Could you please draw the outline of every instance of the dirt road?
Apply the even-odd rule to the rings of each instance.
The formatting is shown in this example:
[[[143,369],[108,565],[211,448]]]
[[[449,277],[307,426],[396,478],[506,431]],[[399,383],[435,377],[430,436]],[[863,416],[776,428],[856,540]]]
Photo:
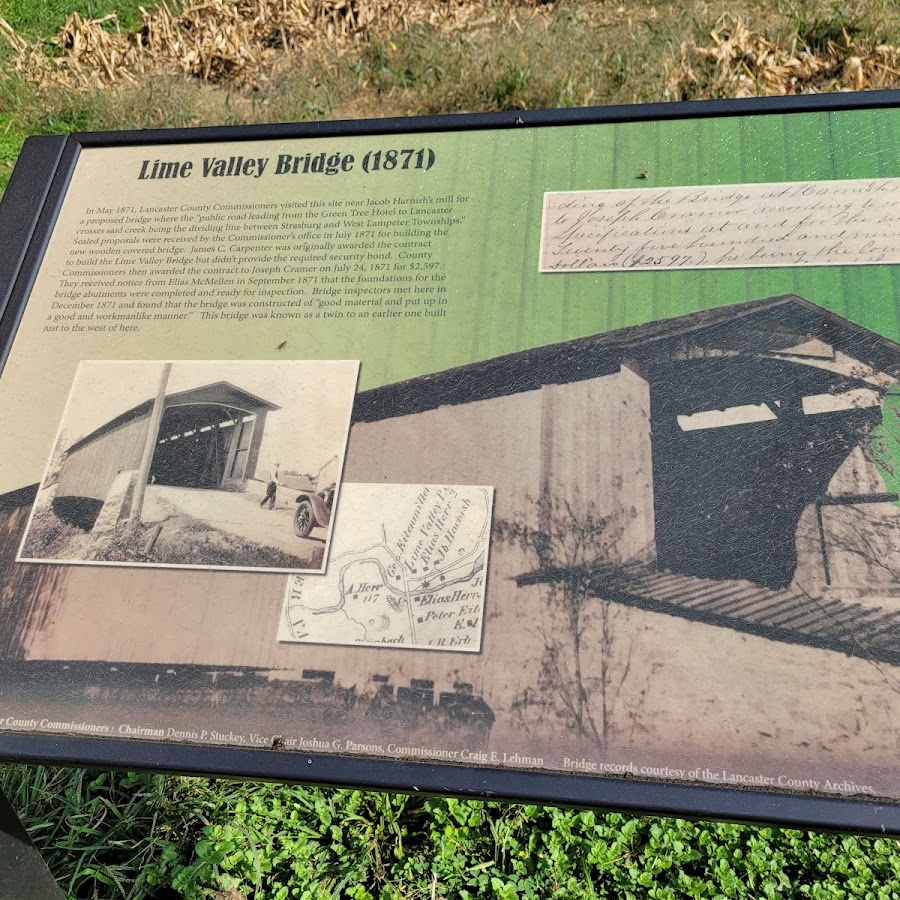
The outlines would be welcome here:
[[[326,529],[316,528],[311,537],[302,540],[294,535],[292,522],[293,510],[287,503],[294,498],[282,488],[274,510],[259,507],[264,492],[251,490],[241,493],[210,489],[181,488],[157,485],[147,485],[142,520],[147,524],[161,522],[174,516],[185,515],[200,520],[221,531],[304,558],[324,545]]]

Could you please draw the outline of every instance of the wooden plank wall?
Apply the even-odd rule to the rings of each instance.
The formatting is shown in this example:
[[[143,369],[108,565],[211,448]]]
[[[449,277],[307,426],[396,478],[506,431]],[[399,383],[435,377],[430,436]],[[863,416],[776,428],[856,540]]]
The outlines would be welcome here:
[[[602,523],[602,530],[595,538],[588,562],[596,556],[615,563],[655,561],[655,543],[652,456],[650,433],[650,395],[648,382],[626,367],[617,373],[572,384],[545,386],[542,390],[542,433],[541,466],[542,496],[547,498],[547,514],[559,519],[571,518],[574,526]]]
[[[131,420],[79,448],[68,455],[61,470],[57,496],[86,497],[104,501],[117,474],[123,470],[138,468],[145,443],[150,415]]]
[[[18,563],[14,562],[31,510],[30,506],[0,509],[0,659],[21,659],[27,655],[27,644],[30,636],[42,633],[50,626],[53,612],[65,599],[66,570],[59,566]]]

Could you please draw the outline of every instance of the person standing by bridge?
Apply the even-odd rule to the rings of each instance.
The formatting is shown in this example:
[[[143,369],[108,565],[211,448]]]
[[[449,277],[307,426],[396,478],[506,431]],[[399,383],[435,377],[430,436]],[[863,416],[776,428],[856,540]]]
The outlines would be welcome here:
[[[259,505],[264,508],[267,502],[269,505],[269,509],[273,509],[276,501],[277,485],[277,481],[279,473],[279,464],[277,461],[270,471],[270,478],[267,484],[265,496]]]

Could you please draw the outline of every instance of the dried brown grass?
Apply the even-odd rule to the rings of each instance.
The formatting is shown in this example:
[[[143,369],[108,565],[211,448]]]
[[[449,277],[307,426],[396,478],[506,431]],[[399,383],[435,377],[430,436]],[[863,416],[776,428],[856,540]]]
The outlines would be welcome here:
[[[673,67],[665,89],[669,99],[689,99],[699,95],[717,97],[743,97],[850,91],[895,87],[900,79],[900,47],[857,40],[848,28],[836,28],[834,36],[822,41],[820,47],[803,43],[796,33],[787,38],[775,37],[753,30],[740,20],[724,19],[710,31],[712,46],[681,46],[679,61]]]
[[[331,50],[341,52],[364,42],[372,33],[391,34],[425,26],[449,32],[476,29],[495,23],[512,5],[527,6],[536,12],[543,8],[540,4],[458,0],[204,0],[176,13],[164,2],[150,13],[142,8],[143,26],[138,32],[122,33],[109,27],[117,24],[115,13],[99,19],[86,19],[74,11],[51,42],[62,51],[56,58],[47,54],[42,43],[27,42],[0,17],[0,33],[13,49],[16,71],[30,82],[67,87],[102,87],[136,81],[139,77],[156,71],[179,72],[210,84],[229,83],[235,86],[257,88],[268,78],[275,64],[304,51],[312,43],[329,45]]]
[[[719,19],[706,0],[677,0],[669,5],[649,0],[555,0],[277,0],[185,0],[192,5],[174,10],[175,0],[161,0],[169,5],[144,13],[142,28],[123,35],[114,16],[91,21],[73,13],[52,40],[54,47],[28,41],[0,20],[0,106],[5,102],[18,132],[104,130],[129,125],[143,128],[499,110],[815,92],[900,86],[900,11],[892,0],[850,0],[838,9],[830,0],[762,0],[729,0],[730,17]]]

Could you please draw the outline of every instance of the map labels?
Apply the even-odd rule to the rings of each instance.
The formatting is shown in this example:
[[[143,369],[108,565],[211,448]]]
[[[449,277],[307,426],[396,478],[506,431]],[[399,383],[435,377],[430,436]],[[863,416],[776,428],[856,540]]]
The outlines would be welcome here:
[[[292,575],[287,586],[278,640],[324,644],[479,652],[481,644],[487,559],[494,488],[477,486],[374,484],[344,484],[334,527],[330,558],[324,575]]]

